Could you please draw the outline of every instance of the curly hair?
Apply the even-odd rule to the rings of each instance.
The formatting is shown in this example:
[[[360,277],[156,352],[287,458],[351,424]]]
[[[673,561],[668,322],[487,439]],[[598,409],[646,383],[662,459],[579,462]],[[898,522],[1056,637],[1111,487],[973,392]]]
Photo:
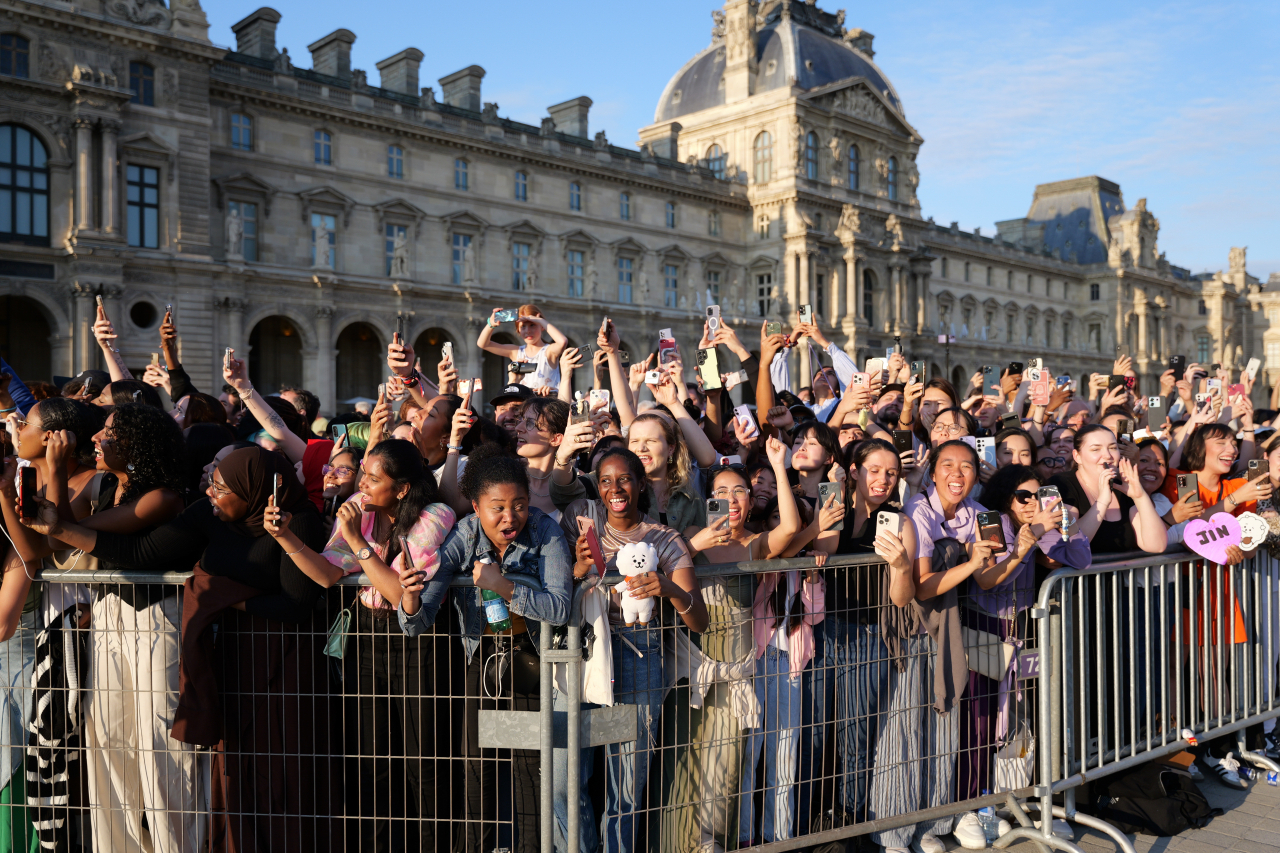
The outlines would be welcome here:
[[[468,501],[478,501],[490,488],[500,485],[515,485],[524,489],[527,496],[529,489],[529,480],[525,461],[497,444],[486,444],[478,447],[468,456],[467,464],[459,483],[462,494]]]
[[[628,437],[633,433],[636,423],[653,422],[660,425],[665,439],[672,451],[667,463],[667,478],[669,491],[673,492],[677,489],[690,483],[693,474],[691,457],[686,443],[678,425],[671,416],[663,412],[650,411],[640,415],[634,419],[628,432]]]
[[[186,459],[186,450],[184,437],[176,422],[162,410],[145,405],[133,403],[115,406],[107,433],[116,443],[119,455],[129,467],[128,482],[119,501],[120,505],[132,503],[150,491],[163,488],[182,493]]]

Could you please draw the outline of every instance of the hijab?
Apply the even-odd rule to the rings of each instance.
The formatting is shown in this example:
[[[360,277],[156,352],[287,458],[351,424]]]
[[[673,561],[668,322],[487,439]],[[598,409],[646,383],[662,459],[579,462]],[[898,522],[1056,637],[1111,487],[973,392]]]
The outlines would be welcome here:
[[[296,513],[308,509],[314,510],[303,485],[299,482],[295,469],[282,454],[255,446],[238,449],[227,455],[218,465],[218,470],[229,489],[249,505],[244,517],[234,522],[227,522],[228,526],[240,534],[257,538],[265,534],[263,515],[272,493],[273,475],[280,474],[282,481],[277,505],[287,512]]]

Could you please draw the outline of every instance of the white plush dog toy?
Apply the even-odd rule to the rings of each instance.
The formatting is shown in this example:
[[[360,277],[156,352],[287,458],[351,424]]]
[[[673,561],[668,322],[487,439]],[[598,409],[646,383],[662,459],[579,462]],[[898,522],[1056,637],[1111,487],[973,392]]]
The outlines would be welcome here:
[[[657,569],[658,557],[656,548],[647,542],[625,544],[616,554],[615,561],[617,570],[624,578],[637,576]],[[632,596],[625,580],[614,587],[621,595],[621,607],[625,624],[630,627],[637,621],[646,626],[653,612],[654,602],[653,598],[637,599]]]

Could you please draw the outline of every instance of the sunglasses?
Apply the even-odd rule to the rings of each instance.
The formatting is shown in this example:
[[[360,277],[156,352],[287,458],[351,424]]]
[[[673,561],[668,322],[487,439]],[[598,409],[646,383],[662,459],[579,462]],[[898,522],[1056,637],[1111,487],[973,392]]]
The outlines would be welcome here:
[[[1037,464],[1043,465],[1047,468],[1053,468],[1066,467],[1067,462],[1064,458],[1058,457],[1044,457]]]
[[[1016,501],[1024,504],[1035,500],[1036,494],[1030,491],[1021,489],[1016,489],[1013,494]]]

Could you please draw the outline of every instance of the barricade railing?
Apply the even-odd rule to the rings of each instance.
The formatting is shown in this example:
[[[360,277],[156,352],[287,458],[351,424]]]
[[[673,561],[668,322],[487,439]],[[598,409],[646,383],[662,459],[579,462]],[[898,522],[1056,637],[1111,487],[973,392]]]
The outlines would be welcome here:
[[[578,584],[568,628],[539,631],[535,664],[527,640],[487,637],[468,661],[452,601],[446,601],[425,640],[409,641],[395,619],[376,621],[355,598],[360,576],[323,593],[314,620],[295,626],[232,609],[217,624],[214,658],[223,741],[217,748],[178,746],[165,729],[177,712],[178,590],[187,573],[48,571],[39,611],[60,614],[80,601],[91,617],[87,627],[61,619],[65,643],[36,647],[36,613],[25,617],[16,637],[0,645],[5,715],[0,754],[9,760],[9,826],[39,820],[38,831],[96,850],[346,849],[594,850],[797,849],[871,833],[886,846],[908,846],[925,831],[953,832],[958,816],[992,805],[1018,824],[996,846],[1027,836],[1047,848],[1077,849],[1031,821],[1018,802],[1107,831],[1106,824],[1074,808],[1078,786],[1185,747],[1184,727],[1208,741],[1280,714],[1275,695],[1280,565],[1260,551],[1238,567],[1209,566],[1187,554],[1145,556],[1050,574],[1037,593],[1030,577],[984,593],[969,581],[923,608],[894,606],[894,573],[875,555],[831,557],[818,577],[813,557],[697,567],[709,619],[703,632],[690,632],[670,604],[658,604],[647,626],[610,627],[583,615],[620,577]],[[609,649],[613,707],[586,705],[599,695],[601,654]],[[54,674],[47,683],[32,677],[42,649]],[[14,799],[12,768],[30,783]],[[1218,643],[1242,625],[1244,643]],[[57,712],[81,739],[65,737]],[[823,581],[820,610],[810,584]]]

